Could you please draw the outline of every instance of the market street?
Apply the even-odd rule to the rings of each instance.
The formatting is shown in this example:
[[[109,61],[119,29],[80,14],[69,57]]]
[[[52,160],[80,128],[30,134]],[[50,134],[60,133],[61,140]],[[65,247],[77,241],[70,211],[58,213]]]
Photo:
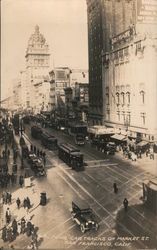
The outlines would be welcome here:
[[[118,160],[111,156],[104,159],[104,155],[88,145],[81,149],[84,152],[86,164],[84,171],[77,172],[71,169],[64,163],[58,159],[57,152],[46,150],[47,160],[46,166],[47,170],[47,177],[41,177],[33,180],[33,191],[40,199],[40,192],[47,192],[48,203],[45,207],[39,206],[31,212],[34,215],[32,219],[33,223],[39,228],[38,233],[40,240],[40,248],[49,248],[54,244],[58,249],[63,248],[72,248],[70,249],[83,248],[96,249],[96,245],[91,244],[97,244],[97,247],[106,247],[113,248],[119,244],[119,246],[129,247],[129,249],[139,248],[140,249],[146,245],[149,248],[154,248],[157,243],[156,235],[157,229],[157,218],[151,213],[145,209],[143,203],[140,199],[142,195],[142,180],[153,178],[151,174],[140,169],[136,163],[128,162],[126,165],[126,160],[120,159]],[[73,200],[85,200],[93,210],[99,223],[99,229],[97,233],[93,230],[86,232],[84,236],[80,231],[79,227],[71,220],[71,205]],[[25,240],[25,246],[29,245],[29,237],[24,239],[20,236],[13,245],[19,248],[23,246]],[[37,147],[41,147],[40,142],[31,138],[28,126],[26,139],[27,138],[37,145]],[[127,214],[124,210],[123,201],[126,196],[130,204]],[[62,132],[57,132],[59,138],[64,140],[66,136],[68,142],[73,140],[67,135],[63,136]],[[89,244],[88,237],[100,237],[98,241]],[[116,182],[119,190],[116,195],[113,191],[113,183]],[[132,237],[130,238],[125,238],[117,240],[118,237]]]

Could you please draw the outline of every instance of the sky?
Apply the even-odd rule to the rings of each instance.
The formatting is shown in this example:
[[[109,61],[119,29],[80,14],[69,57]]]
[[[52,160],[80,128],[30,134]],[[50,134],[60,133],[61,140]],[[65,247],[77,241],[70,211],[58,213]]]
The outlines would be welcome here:
[[[40,31],[44,36],[50,48],[51,58],[50,68],[61,66],[68,66],[73,69],[75,68],[88,69],[88,48],[87,25],[87,11],[86,0],[2,0],[1,5],[1,79],[2,99],[10,95],[12,90],[12,85],[13,79],[17,78],[20,71],[25,69],[25,54],[29,37],[34,31],[35,25],[39,25]]]

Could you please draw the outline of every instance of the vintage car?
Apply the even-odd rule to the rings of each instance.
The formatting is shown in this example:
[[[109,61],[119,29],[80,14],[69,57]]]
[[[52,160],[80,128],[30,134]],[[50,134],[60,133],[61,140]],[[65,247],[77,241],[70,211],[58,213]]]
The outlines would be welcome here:
[[[30,162],[31,168],[34,172],[36,176],[46,176],[46,172],[43,165],[42,160],[34,154],[29,154],[28,160],[29,164]]]
[[[91,229],[95,229],[97,231],[99,226],[96,220],[96,218],[94,214],[93,213],[92,209],[84,202],[79,203],[79,207],[78,205],[75,204],[77,203],[72,202],[72,213],[71,211],[73,221],[75,221],[80,227],[81,232],[84,233],[86,233],[84,232]]]

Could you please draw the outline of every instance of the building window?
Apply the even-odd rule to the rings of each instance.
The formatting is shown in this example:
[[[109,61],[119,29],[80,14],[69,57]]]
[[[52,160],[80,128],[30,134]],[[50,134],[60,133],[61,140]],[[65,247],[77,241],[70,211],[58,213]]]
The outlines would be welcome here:
[[[116,104],[119,105],[120,103],[120,97],[118,91],[116,94]]]
[[[120,50],[119,53],[119,57],[123,57],[123,50]]]
[[[109,120],[110,118],[110,110],[107,110],[106,113],[106,119]]]
[[[126,104],[125,103],[125,96],[124,92],[121,93],[122,101],[122,105]]]
[[[109,95],[110,94],[106,93],[106,104],[109,105]]]
[[[145,113],[141,113],[142,123],[142,125],[145,125],[146,119]]]
[[[118,52],[116,52],[118,51],[114,52],[114,59],[118,59]]]
[[[140,51],[141,49],[141,41],[140,41],[136,43],[136,51]]]
[[[129,51],[128,47],[124,49],[124,55],[127,56],[128,56],[129,52]]]
[[[127,92],[126,94],[127,100],[127,104],[130,104],[130,92]]]
[[[142,89],[142,91],[140,91],[141,101],[142,104],[146,103],[145,102],[145,93]]]

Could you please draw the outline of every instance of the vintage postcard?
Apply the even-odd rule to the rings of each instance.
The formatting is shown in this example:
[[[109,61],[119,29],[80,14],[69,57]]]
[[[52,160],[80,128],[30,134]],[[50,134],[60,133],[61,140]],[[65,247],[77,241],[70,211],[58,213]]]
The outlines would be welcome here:
[[[157,117],[156,113],[157,103],[157,0],[1,0],[1,71],[0,104],[0,250],[5,249],[100,250],[109,249],[118,250],[149,249],[153,250],[157,249]]]

